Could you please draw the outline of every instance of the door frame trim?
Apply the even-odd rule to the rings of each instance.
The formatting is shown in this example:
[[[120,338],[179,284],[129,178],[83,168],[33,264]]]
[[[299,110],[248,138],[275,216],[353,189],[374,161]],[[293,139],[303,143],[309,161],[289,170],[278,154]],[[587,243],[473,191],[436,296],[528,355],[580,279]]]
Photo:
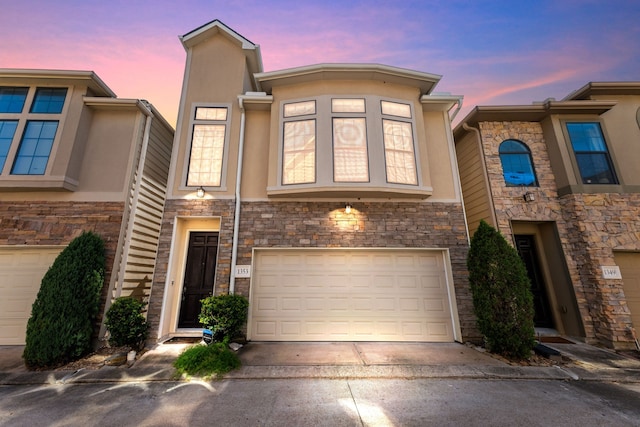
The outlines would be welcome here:
[[[194,333],[193,328],[183,330],[178,328],[178,319],[180,304],[179,296],[182,290],[190,232],[216,232],[221,233],[220,226],[222,220],[220,216],[174,216],[170,250],[159,324],[157,338],[174,335],[179,332]],[[218,250],[216,261],[216,276],[219,263],[220,251]]]

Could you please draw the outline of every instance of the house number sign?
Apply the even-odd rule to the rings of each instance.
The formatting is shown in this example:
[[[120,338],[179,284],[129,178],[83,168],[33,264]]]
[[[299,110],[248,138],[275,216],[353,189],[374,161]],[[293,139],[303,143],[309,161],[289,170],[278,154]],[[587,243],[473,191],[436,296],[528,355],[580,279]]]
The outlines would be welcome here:
[[[236,265],[235,270],[235,277],[238,278],[250,278],[251,276],[251,265]]]
[[[606,279],[622,279],[621,271],[620,270],[619,266],[602,266],[603,278]]]

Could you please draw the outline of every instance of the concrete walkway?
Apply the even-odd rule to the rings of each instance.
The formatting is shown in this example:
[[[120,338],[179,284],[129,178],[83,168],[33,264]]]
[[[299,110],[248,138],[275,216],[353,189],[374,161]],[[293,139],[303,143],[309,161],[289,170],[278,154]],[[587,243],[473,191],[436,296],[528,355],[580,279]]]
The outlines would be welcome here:
[[[538,366],[524,366],[508,363],[485,353],[474,347],[456,343],[393,343],[345,342],[297,343],[250,343],[239,350],[242,367],[225,375],[226,379],[349,378],[400,378],[413,379],[424,378],[592,380],[640,383],[640,360],[581,343],[565,344],[544,344],[561,352],[564,361],[558,365]],[[99,369],[82,369],[75,371],[27,371],[21,359],[23,346],[0,346],[0,385],[19,384],[33,384],[172,381],[177,379],[172,363],[189,344],[166,344],[158,345],[145,353],[131,366],[103,366]]]

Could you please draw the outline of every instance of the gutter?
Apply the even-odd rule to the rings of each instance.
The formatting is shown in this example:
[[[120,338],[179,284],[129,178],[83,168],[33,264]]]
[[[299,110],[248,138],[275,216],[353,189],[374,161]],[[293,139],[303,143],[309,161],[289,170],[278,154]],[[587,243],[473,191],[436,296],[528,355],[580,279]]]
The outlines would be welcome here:
[[[232,252],[230,278],[229,289],[229,294],[234,294],[235,292],[236,267],[237,259],[238,239],[240,220],[241,198],[240,194],[242,173],[244,147],[245,133],[245,126],[246,114],[242,97],[238,97],[239,105],[241,113],[239,144],[237,166],[237,170],[235,190],[235,201],[234,222],[233,235]]]

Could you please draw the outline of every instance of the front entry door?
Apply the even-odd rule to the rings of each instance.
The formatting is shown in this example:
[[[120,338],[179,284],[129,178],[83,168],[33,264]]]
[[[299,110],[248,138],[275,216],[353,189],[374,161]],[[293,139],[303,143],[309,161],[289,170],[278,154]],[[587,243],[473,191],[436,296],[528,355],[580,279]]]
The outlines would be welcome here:
[[[178,324],[178,328],[196,328],[201,327],[198,319],[201,309],[201,300],[212,294],[214,286],[218,241],[218,232],[190,232],[189,242],[183,286],[182,296]]]
[[[530,235],[515,235],[516,246],[519,253],[525,264],[529,279],[530,279],[534,305],[535,310],[534,323],[536,327],[550,328],[554,327],[553,321],[544,281],[538,260],[535,245],[534,237]]]

